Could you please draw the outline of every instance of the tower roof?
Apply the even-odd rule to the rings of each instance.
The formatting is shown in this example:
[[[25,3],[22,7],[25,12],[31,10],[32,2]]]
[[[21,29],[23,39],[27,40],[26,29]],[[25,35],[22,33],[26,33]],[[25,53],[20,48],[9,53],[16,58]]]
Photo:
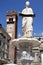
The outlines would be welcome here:
[[[17,12],[13,10],[12,11],[8,11],[6,14],[6,16],[10,16],[17,15]]]

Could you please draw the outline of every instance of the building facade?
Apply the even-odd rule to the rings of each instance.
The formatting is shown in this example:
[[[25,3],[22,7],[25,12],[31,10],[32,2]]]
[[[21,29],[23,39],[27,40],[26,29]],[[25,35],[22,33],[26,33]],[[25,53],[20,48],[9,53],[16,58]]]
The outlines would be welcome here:
[[[0,65],[7,63],[8,63],[9,55],[9,43],[11,38],[3,28],[1,24],[0,25]]]

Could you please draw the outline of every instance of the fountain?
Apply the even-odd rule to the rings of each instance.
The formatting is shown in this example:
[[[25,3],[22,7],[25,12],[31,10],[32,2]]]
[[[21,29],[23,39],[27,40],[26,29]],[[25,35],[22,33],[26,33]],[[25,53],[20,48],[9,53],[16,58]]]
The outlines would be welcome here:
[[[32,8],[28,7],[30,6],[30,2],[27,1],[26,4],[26,8],[24,9],[23,10],[20,14],[19,12],[19,15],[22,16],[22,34],[21,38],[16,39],[12,40],[12,42],[17,49],[17,51],[15,52],[17,52],[16,56],[17,60],[17,64],[20,65],[30,65],[33,60],[34,60],[34,56],[32,54],[32,48],[36,47],[40,45],[40,43],[36,38],[32,37],[33,25],[33,19],[35,15],[33,12]]]
[[[36,47],[40,45],[40,43],[37,39],[33,38],[17,38],[19,39],[15,39],[12,41],[15,47],[17,47],[17,57],[16,55],[17,60],[17,64],[20,65],[30,65],[31,63],[34,59],[34,57],[32,55],[32,48]]]

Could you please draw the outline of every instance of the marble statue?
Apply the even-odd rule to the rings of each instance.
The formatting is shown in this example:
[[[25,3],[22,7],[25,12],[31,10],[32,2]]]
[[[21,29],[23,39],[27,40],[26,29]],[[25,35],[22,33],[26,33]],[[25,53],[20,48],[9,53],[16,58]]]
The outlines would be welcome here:
[[[25,16],[24,16],[22,20],[22,27],[25,27],[26,25],[26,32],[32,32],[33,30],[32,24],[33,22],[33,17],[29,16],[31,17],[27,16],[29,17]],[[23,9],[22,14],[27,15],[33,15],[34,14],[32,8],[28,7],[30,6],[30,2],[26,1],[26,7],[27,8]],[[31,35],[31,34],[30,33],[30,35]]]
[[[22,55],[24,58],[27,57],[27,53],[28,52],[24,51],[23,50]]]

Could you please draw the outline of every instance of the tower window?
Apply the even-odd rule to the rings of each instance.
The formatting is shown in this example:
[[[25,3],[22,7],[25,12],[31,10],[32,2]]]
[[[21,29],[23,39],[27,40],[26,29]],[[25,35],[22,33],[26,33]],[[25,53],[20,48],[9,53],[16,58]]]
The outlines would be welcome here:
[[[9,18],[9,21],[12,22],[13,22],[13,18]]]

